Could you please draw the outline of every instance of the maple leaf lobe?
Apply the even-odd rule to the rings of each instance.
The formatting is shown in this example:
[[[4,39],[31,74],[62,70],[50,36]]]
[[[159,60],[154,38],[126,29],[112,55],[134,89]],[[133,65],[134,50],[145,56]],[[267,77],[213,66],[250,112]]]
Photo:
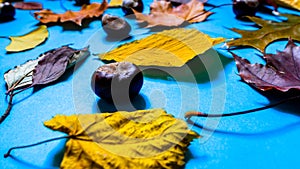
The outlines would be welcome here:
[[[266,61],[266,65],[255,63],[257,64],[252,64],[246,59],[240,57],[232,53],[236,63],[238,71],[240,76],[244,81],[253,85],[257,88],[263,91],[273,89],[285,92],[291,89],[295,89],[300,90],[300,46],[295,45],[291,39],[288,43],[285,49],[281,52],[277,52],[277,54],[269,54],[263,55]]]

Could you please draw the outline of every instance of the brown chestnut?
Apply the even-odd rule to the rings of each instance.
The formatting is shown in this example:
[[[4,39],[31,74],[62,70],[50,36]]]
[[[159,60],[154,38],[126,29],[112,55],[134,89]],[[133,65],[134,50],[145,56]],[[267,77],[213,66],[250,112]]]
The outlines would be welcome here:
[[[143,84],[143,75],[140,69],[135,65],[129,62],[117,62],[113,63],[107,64],[101,66],[93,73],[91,83],[92,89],[95,93],[95,94],[103,99],[110,101],[114,101],[122,102],[127,101],[138,95],[140,91]]]
[[[129,32],[131,31],[131,28],[129,24],[123,19],[116,16],[114,16],[106,14],[102,18],[102,26],[104,30],[107,34],[108,36],[112,37],[125,38],[129,36]]]

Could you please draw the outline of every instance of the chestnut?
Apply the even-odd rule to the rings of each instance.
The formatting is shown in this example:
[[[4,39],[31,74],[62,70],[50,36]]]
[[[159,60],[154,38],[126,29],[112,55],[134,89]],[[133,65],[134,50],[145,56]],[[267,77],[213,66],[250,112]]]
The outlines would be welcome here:
[[[120,103],[121,102],[125,102],[133,98],[138,95],[140,91],[143,84],[143,75],[140,69],[136,65],[129,62],[115,62],[113,63],[105,64],[101,66],[94,72],[92,76],[91,83],[92,89],[96,95],[103,99],[108,101],[112,101]]]
[[[123,0],[122,5],[122,10],[126,16],[127,15],[133,14],[135,13],[131,10],[133,9],[137,11],[138,12],[142,12],[144,8],[144,6],[142,0]]]
[[[129,32],[131,31],[131,27],[128,23],[128,22],[123,19],[116,16],[114,16],[106,14],[102,18],[102,26],[104,30],[107,34],[108,36],[113,37],[121,38],[125,38],[129,36]]]
[[[259,4],[259,0],[233,0],[233,11],[238,19],[244,16],[254,16],[256,14]]]
[[[0,3],[0,19],[1,21],[5,21],[12,20],[14,18],[15,14],[15,8],[12,4],[8,2],[3,2],[5,3]]]

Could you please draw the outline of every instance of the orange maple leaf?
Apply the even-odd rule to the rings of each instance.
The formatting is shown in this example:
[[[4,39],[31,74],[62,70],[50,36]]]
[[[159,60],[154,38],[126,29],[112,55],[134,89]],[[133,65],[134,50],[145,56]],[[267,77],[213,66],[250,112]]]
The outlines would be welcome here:
[[[164,26],[177,26],[181,25],[184,21],[187,21],[191,23],[200,22],[204,21],[208,16],[212,14],[212,12],[208,12],[204,10],[204,6],[203,2],[199,2],[198,0],[192,0],[186,4],[182,4],[177,7],[173,7],[171,3],[167,1],[163,0],[158,1],[156,0],[150,6],[151,10],[149,15],[147,15],[134,11],[136,17],[139,22],[147,22],[148,26],[146,27],[151,27],[159,25]]]
[[[58,22],[65,22],[70,21],[75,23],[80,26],[81,26],[83,18],[84,19],[98,17],[103,14],[103,13],[108,7],[108,3],[105,1],[107,0],[102,0],[104,1],[100,4],[101,3],[92,3],[89,5],[83,5],[80,11],[75,11],[77,12],[71,11],[69,10],[62,14],[57,14],[48,9],[42,10],[34,13],[34,17],[38,20],[43,23]]]

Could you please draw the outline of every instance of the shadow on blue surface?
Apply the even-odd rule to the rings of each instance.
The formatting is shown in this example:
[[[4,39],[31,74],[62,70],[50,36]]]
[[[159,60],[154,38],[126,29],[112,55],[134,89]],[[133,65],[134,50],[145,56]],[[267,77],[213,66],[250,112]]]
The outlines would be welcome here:
[[[217,78],[220,72],[224,71],[224,67],[228,64],[234,60],[231,58],[226,57],[220,53],[218,53],[213,49],[209,50],[203,54],[195,57],[191,60],[186,63],[183,67],[144,67],[143,74],[148,77],[153,78],[159,79],[168,80],[174,76],[177,78],[173,80],[179,81],[186,82],[193,82],[200,83],[204,83],[209,82]],[[222,64],[218,66],[214,66],[213,64],[204,64],[204,62],[209,63],[216,63],[220,62]],[[195,78],[190,78],[190,70],[194,77]],[[172,75],[171,75],[167,72],[172,72]],[[214,56],[212,55],[216,54],[219,56]]]
[[[146,108],[146,101],[147,103],[145,96],[144,96],[140,94],[131,100],[131,103],[127,103],[120,105],[116,105],[112,102],[104,101],[106,100],[100,99],[98,100],[96,105],[99,111],[102,112],[115,112],[119,110],[125,111],[129,111],[142,110]]]
[[[31,168],[42,169],[57,169],[57,167],[45,167],[36,165],[23,160],[16,157],[12,155],[10,155],[10,159],[11,158],[16,162],[21,164],[25,167]]]

